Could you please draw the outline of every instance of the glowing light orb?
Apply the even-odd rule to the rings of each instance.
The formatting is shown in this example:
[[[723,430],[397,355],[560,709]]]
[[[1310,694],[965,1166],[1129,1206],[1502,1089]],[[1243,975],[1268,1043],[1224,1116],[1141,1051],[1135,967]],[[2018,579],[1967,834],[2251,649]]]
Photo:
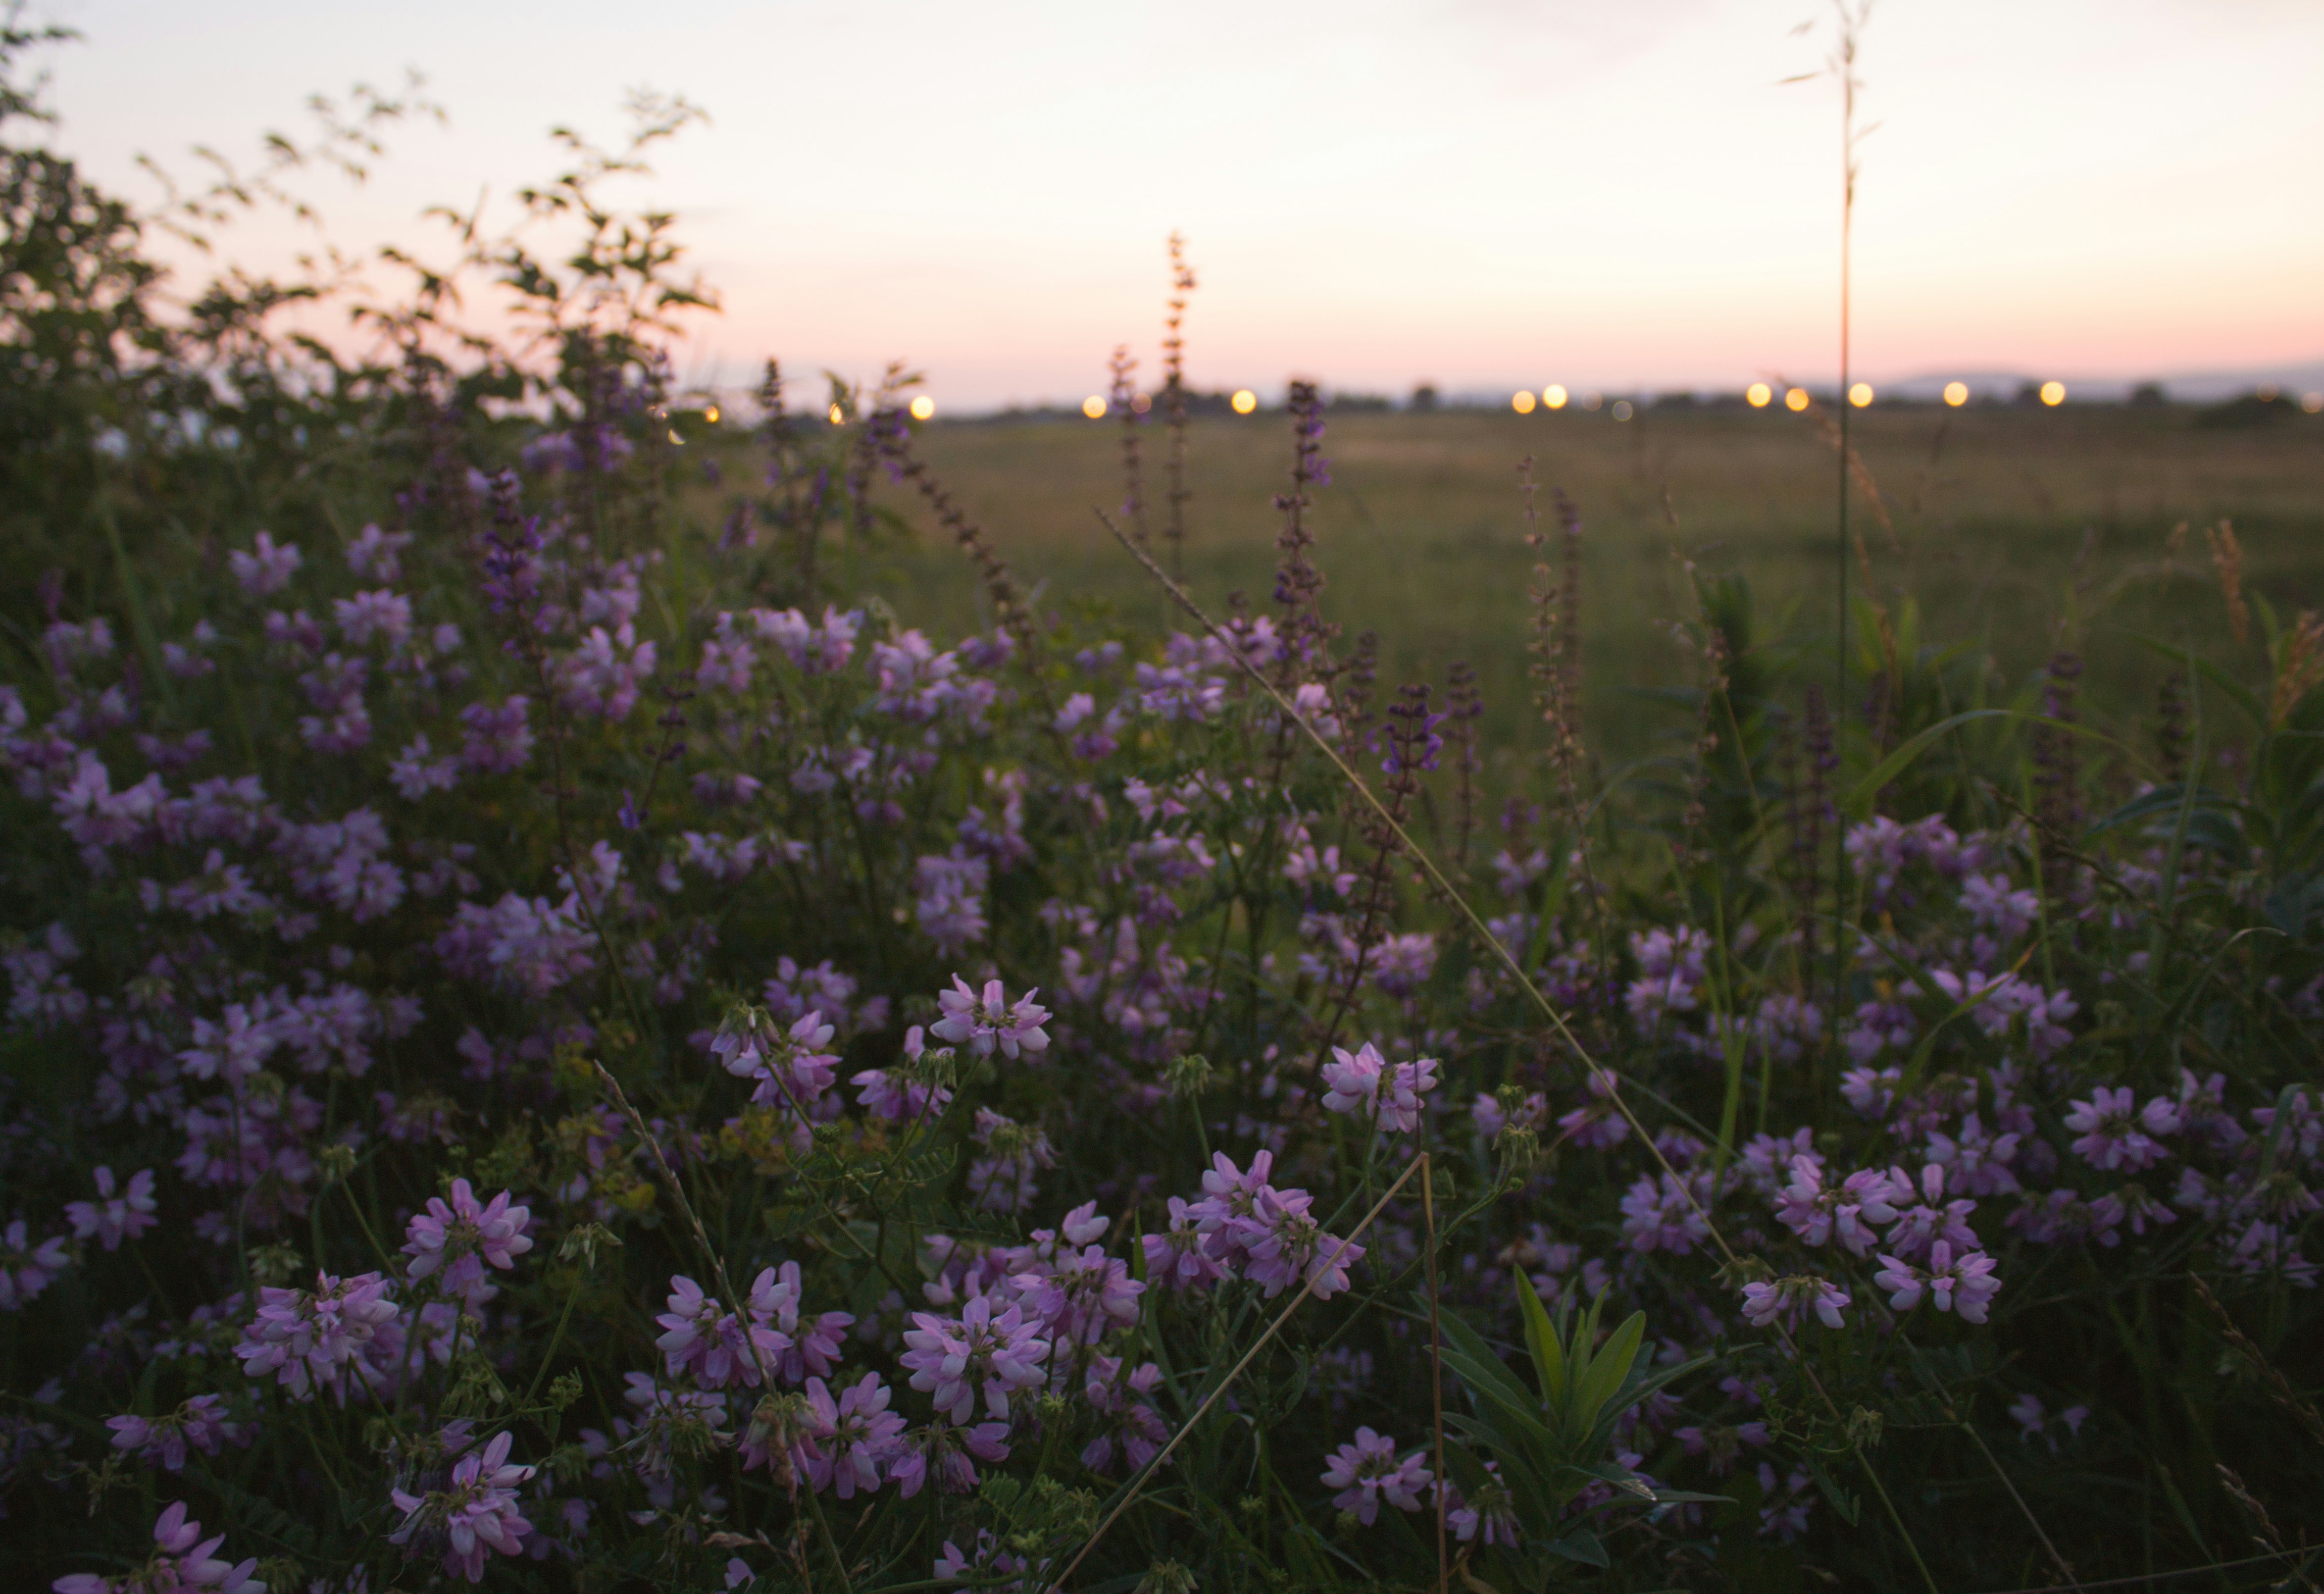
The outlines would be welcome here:
[[[1258,397],[1251,390],[1245,389],[1235,392],[1231,401],[1232,410],[1239,415],[1249,415],[1254,412],[1258,407]]]
[[[1626,400],[1618,400],[1612,407],[1612,418],[1618,421],[1626,421],[1632,418],[1635,411],[1631,402]]]
[[[1748,404],[1754,408],[1766,408],[1770,402],[1774,394],[1768,384],[1762,382],[1755,382],[1747,389],[1745,396]]]
[[[1543,390],[1542,398],[1544,404],[1552,410],[1563,409],[1568,401],[1569,396],[1567,390],[1561,384],[1551,384]]]
[[[2301,401],[2303,410],[2310,414],[2324,412],[2324,392],[2310,392],[2303,394]]]
[[[1596,392],[1584,393],[1581,401],[1582,407],[1586,410],[1594,412],[1600,408],[1603,402],[1602,396]]]
[[[1787,409],[1794,412],[1803,411],[1812,401],[1809,393],[1803,388],[1793,387],[1785,392],[1784,402]]]
[[[1094,394],[1086,398],[1082,406],[1082,410],[1085,417],[1093,419],[1102,419],[1107,412],[1108,405],[1105,398]]]
[[[1530,391],[1520,390],[1513,395],[1511,401],[1512,407],[1516,413],[1522,415],[1529,414],[1535,410],[1536,403],[1536,396]]]
[[[1874,390],[1869,383],[1857,382],[1849,388],[1848,396],[1850,403],[1857,408],[1868,407],[1874,401]]]
[[[843,406],[835,402],[830,406],[828,416],[829,423],[835,426],[844,424],[844,417]]]
[[[715,425],[719,423],[721,417],[721,411],[718,406],[713,405],[706,408],[704,413],[704,419],[708,424]]]
[[[936,405],[932,397],[924,394],[915,398],[909,407],[909,412],[915,419],[925,421],[932,419],[936,411]]]
[[[1966,403],[1969,396],[1969,389],[1966,383],[1956,381],[1947,383],[1942,393],[1943,401],[1948,406],[1960,407]]]
[[[2062,403],[2066,396],[2066,386],[2061,382],[2052,380],[2043,384],[2038,394],[2043,405],[2055,407]]]

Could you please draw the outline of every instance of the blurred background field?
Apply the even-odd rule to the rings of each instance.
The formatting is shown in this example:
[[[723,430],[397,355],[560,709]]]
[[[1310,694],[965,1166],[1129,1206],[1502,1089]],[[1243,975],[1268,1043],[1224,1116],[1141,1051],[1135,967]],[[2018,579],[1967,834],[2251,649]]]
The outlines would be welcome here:
[[[1695,680],[1700,663],[1671,629],[1694,611],[1684,567],[1748,577],[1771,648],[1830,635],[1837,455],[1808,418],[1737,406],[1648,406],[1626,423],[1606,412],[1333,411],[1323,443],[1333,478],[1314,506],[1327,612],[1348,633],[1379,632],[1384,685],[1425,678],[1442,693],[1449,663],[1465,658],[1478,668],[1493,759],[1504,762],[1533,749],[1526,651],[1531,556],[1526,547],[1516,465],[1530,455],[1541,485],[1563,487],[1586,520],[1585,647],[1589,743],[1611,765],[1643,757],[1691,733],[1690,716],[1638,691]],[[1996,696],[2014,692],[2059,644],[2084,652],[2093,707],[2137,713],[2165,666],[2136,632],[2227,656],[2236,649],[2203,528],[2230,521],[2246,556],[2244,582],[2283,614],[2324,604],[2324,419],[2294,413],[2240,427],[2190,407],[2070,405],[2061,408],[1877,406],[1851,419],[1888,521],[1855,501],[1877,590],[1900,617],[1906,593],[1919,603],[1923,638],[1974,640],[1993,660]],[[1100,528],[1094,511],[1122,506],[1121,425],[1113,419],[936,422],[918,429],[930,465],[1051,609],[1104,608],[1139,623],[1164,623],[1166,602]],[[1289,425],[1278,412],[1192,420],[1187,585],[1214,607],[1238,588],[1264,608],[1272,582],[1277,493],[1289,465]],[[883,496],[914,531],[851,558],[847,585],[945,634],[973,624],[982,589],[917,501],[891,488]],[[1148,522],[1159,549],[1167,430],[1140,427]],[[730,428],[715,442],[728,482],[753,469],[748,443]],[[705,490],[704,518],[732,494]],[[2166,547],[2181,522],[2189,526],[2175,559]]]

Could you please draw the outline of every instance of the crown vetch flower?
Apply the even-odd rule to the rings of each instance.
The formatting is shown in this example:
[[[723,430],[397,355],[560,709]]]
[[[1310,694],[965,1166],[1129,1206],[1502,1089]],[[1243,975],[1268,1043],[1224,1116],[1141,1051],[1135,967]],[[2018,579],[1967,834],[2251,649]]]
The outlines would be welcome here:
[[[1325,1486],[1337,1491],[1332,1502],[1336,1508],[1351,1513],[1367,1526],[1375,1521],[1382,1500],[1406,1512],[1420,1510],[1423,1494],[1434,1480],[1418,1451],[1398,1460],[1394,1439],[1360,1425],[1352,1442],[1341,1445],[1332,1455],[1321,1478]]]
[[[419,1497],[399,1489],[391,1490],[391,1501],[406,1517],[388,1541],[406,1547],[442,1541],[444,1570],[464,1575],[471,1583],[482,1580],[488,1550],[512,1556],[525,1553],[524,1540],[536,1530],[521,1513],[516,1490],[536,1474],[534,1466],[507,1464],[513,1435],[503,1431],[481,1451],[465,1455],[455,1465],[447,1488]]]
[[[487,1205],[477,1202],[467,1178],[453,1180],[447,1200],[431,1196],[425,1210],[410,1220],[403,1252],[412,1258],[406,1271],[414,1281],[440,1273],[442,1288],[474,1304],[489,1298],[493,1290],[486,1282],[485,1265],[503,1271],[513,1269],[515,1258],[531,1249],[530,1209],[512,1203],[512,1193],[503,1189]]]
[[[254,1436],[248,1426],[226,1420],[224,1398],[213,1394],[193,1396],[167,1416],[151,1418],[128,1414],[107,1418],[106,1426],[113,1431],[112,1448],[139,1457],[149,1466],[174,1472],[183,1469],[190,1447],[215,1457],[229,1441],[247,1446]]]
[[[1886,1254],[1879,1258],[1883,1266],[1874,1277],[1876,1286],[1890,1292],[1890,1306],[1897,1311],[1909,1311],[1918,1304],[1925,1290],[1940,1311],[1955,1311],[1965,1322],[1981,1324],[1987,1321],[1989,1304],[2002,1286],[2002,1281],[1994,1276],[1997,1261],[1981,1251],[1970,1250],[1956,1258],[1952,1245],[1941,1239],[1932,1245],[1925,1271]]]
[[[1010,1393],[1038,1387],[1045,1378],[1041,1367],[1052,1350],[1038,1321],[1028,1321],[1019,1305],[1010,1303],[996,1312],[992,1295],[980,1294],[969,1299],[957,1320],[924,1313],[913,1314],[914,1327],[903,1335],[908,1350],[898,1359],[912,1373],[910,1387],[931,1396],[935,1407],[955,1425],[967,1425],[980,1389],[991,1417],[1007,1419]]]
[[[368,1387],[374,1373],[361,1359],[379,1340],[399,1344],[398,1309],[388,1281],[376,1271],[342,1279],[318,1271],[313,1290],[265,1286],[260,1291],[260,1305],[234,1350],[253,1379],[263,1379],[269,1373],[299,1401],[309,1400],[318,1386],[344,1403],[350,1368],[357,1374],[358,1392]]]
[[[855,1321],[851,1313],[829,1311],[810,1319],[802,1316],[803,1288],[800,1265],[795,1259],[761,1272],[749,1293],[747,1304],[755,1322],[772,1326],[778,1350],[770,1359],[780,1378],[795,1385],[809,1374],[830,1375],[842,1355],[844,1333]]]
[[[71,1264],[64,1238],[57,1235],[33,1244],[24,1220],[15,1219],[0,1232],[0,1309],[16,1310],[29,1304],[44,1291],[54,1277]]]
[[[207,1594],[267,1594],[267,1585],[255,1578],[256,1557],[231,1564],[215,1557],[225,1537],[221,1534],[202,1540],[200,1522],[188,1519],[186,1504],[178,1501],[162,1510],[152,1529],[158,1551],[143,1571],[115,1580],[91,1573],[69,1574],[51,1582],[55,1594],[172,1594],[175,1590],[201,1589]]]
[[[1755,1282],[1745,1285],[1743,1315],[1754,1327],[1771,1327],[1779,1320],[1790,1327],[1797,1327],[1804,1313],[1812,1312],[1827,1328],[1839,1329],[1845,1325],[1841,1310],[1850,1304],[1851,1295],[1829,1280],[1813,1275],[1794,1275],[1768,1282]]]
[[[850,1499],[859,1488],[868,1493],[879,1488],[888,1466],[902,1455],[905,1419],[889,1410],[892,1392],[875,1373],[866,1373],[859,1381],[842,1389],[835,1400],[821,1377],[808,1377],[806,1386],[807,1410],[801,1424],[801,1438],[794,1448],[794,1460],[816,1490],[832,1489],[841,1500]]]
[[[672,1377],[690,1374],[700,1385],[715,1390],[734,1383],[756,1388],[762,1381],[761,1363],[772,1369],[789,1345],[788,1338],[770,1326],[769,1314],[754,1311],[747,1326],[736,1314],[724,1309],[716,1298],[706,1296],[695,1280],[684,1276],[672,1276],[668,1311],[654,1320],[665,1331],[656,1341]]]
[[[996,1048],[1013,1060],[1023,1051],[1043,1051],[1050,1040],[1043,1026],[1052,1014],[1034,1001],[1038,987],[1010,1004],[1000,980],[987,981],[980,995],[955,973],[953,990],[940,993],[938,1000],[944,1017],[930,1028],[930,1033],[955,1046],[966,1046],[980,1055],[990,1055]]]

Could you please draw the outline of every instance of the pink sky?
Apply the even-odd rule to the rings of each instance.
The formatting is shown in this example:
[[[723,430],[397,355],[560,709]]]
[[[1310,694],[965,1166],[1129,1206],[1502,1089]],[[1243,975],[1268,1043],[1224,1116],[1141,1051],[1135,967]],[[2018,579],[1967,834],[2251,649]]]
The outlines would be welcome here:
[[[65,0],[53,14],[88,35],[53,63],[66,145],[132,192],[140,150],[180,165],[191,143],[247,151],[263,128],[296,125],[303,95],[422,69],[451,124],[405,129],[369,185],[309,184],[342,245],[422,239],[421,207],[507,190],[553,168],[545,129],[566,121],[613,138],[622,91],[639,83],[687,93],[715,118],[661,156],[658,186],[727,304],[686,351],[688,376],[742,382],[763,353],[862,377],[897,355],[925,368],[938,402],[959,409],[1090,392],[1117,341],[1155,358],[1167,232],[1183,227],[1204,280],[1188,327],[1194,381],[1272,389],[1295,371],[1350,389],[1737,385],[1770,370],[1823,379],[1833,370],[1838,108],[1831,83],[1777,84],[1820,64],[1831,12],[1814,0],[1633,0],[1622,6],[1467,0],[1290,6],[1185,0],[1167,5],[697,3],[679,12],[600,3],[318,7],[280,0]],[[1858,226],[1858,368],[1875,378],[1997,369],[2091,378],[2319,363],[2324,346],[2324,9],[2283,0],[1885,0],[1865,40],[1867,140]],[[238,246],[261,261],[285,246],[280,227],[258,226]]]

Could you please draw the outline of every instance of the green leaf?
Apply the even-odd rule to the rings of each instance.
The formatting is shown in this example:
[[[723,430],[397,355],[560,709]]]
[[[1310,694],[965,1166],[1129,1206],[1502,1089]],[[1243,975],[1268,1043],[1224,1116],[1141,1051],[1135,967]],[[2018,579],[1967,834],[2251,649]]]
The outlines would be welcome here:
[[[2134,631],[2126,633],[2153,650],[2182,663],[2190,663],[2199,674],[2229,698],[2252,722],[2255,727],[2263,730],[2267,726],[2267,716],[2256,696],[2231,677],[2219,666],[2183,647]]]
[[[1838,1484],[1821,1463],[1812,1458],[1805,1458],[1804,1465],[1835,1511],[1847,1525],[1853,1527],[1858,1523],[1861,1508],[1860,1498],[1850,1494]]]
[[[1538,1410],[1538,1400],[1506,1367],[1483,1339],[1457,1316],[1445,1313],[1442,1321],[1449,1344],[1443,1359],[1454,1368],[1464,1383],[1480,1393],[1490,1390],[1498,1403],[1529,1411]]]
[[[1931,743],[1953,729],[1969,722],[1992,717],[2010,717],[2011,711],[1997,709],[1969,710],[1951,716],[1915,734],[1887,755],[1849,794],[1846,806],[1853,812],[1868,803],[1877,793],[1907,769]]]
[[[1602,1409],[1630,1376],[1643,1340],[1645,1322],[1643,1312],[1635,1312],[1616,1329],[1581,1378],[1572,1401],[1572,1432],[1577,1436],[1596,1427]]]
[[[1567,1400],[1567,1370],[1563,1347],[1528,1276],[1521,1269],[1517,1273],[1517,1291],[1528,1346],[1539,1377],[1543,1397],[1552,1414],[1563,1410]]]
[[[1609,1563],[1605,1550],[1594,1532],[1585,1528],[1576,1530],[1549,1543],[1546,1547],[1550,1553],[1567,1560],[1600,1568],[1606,1568]]]

